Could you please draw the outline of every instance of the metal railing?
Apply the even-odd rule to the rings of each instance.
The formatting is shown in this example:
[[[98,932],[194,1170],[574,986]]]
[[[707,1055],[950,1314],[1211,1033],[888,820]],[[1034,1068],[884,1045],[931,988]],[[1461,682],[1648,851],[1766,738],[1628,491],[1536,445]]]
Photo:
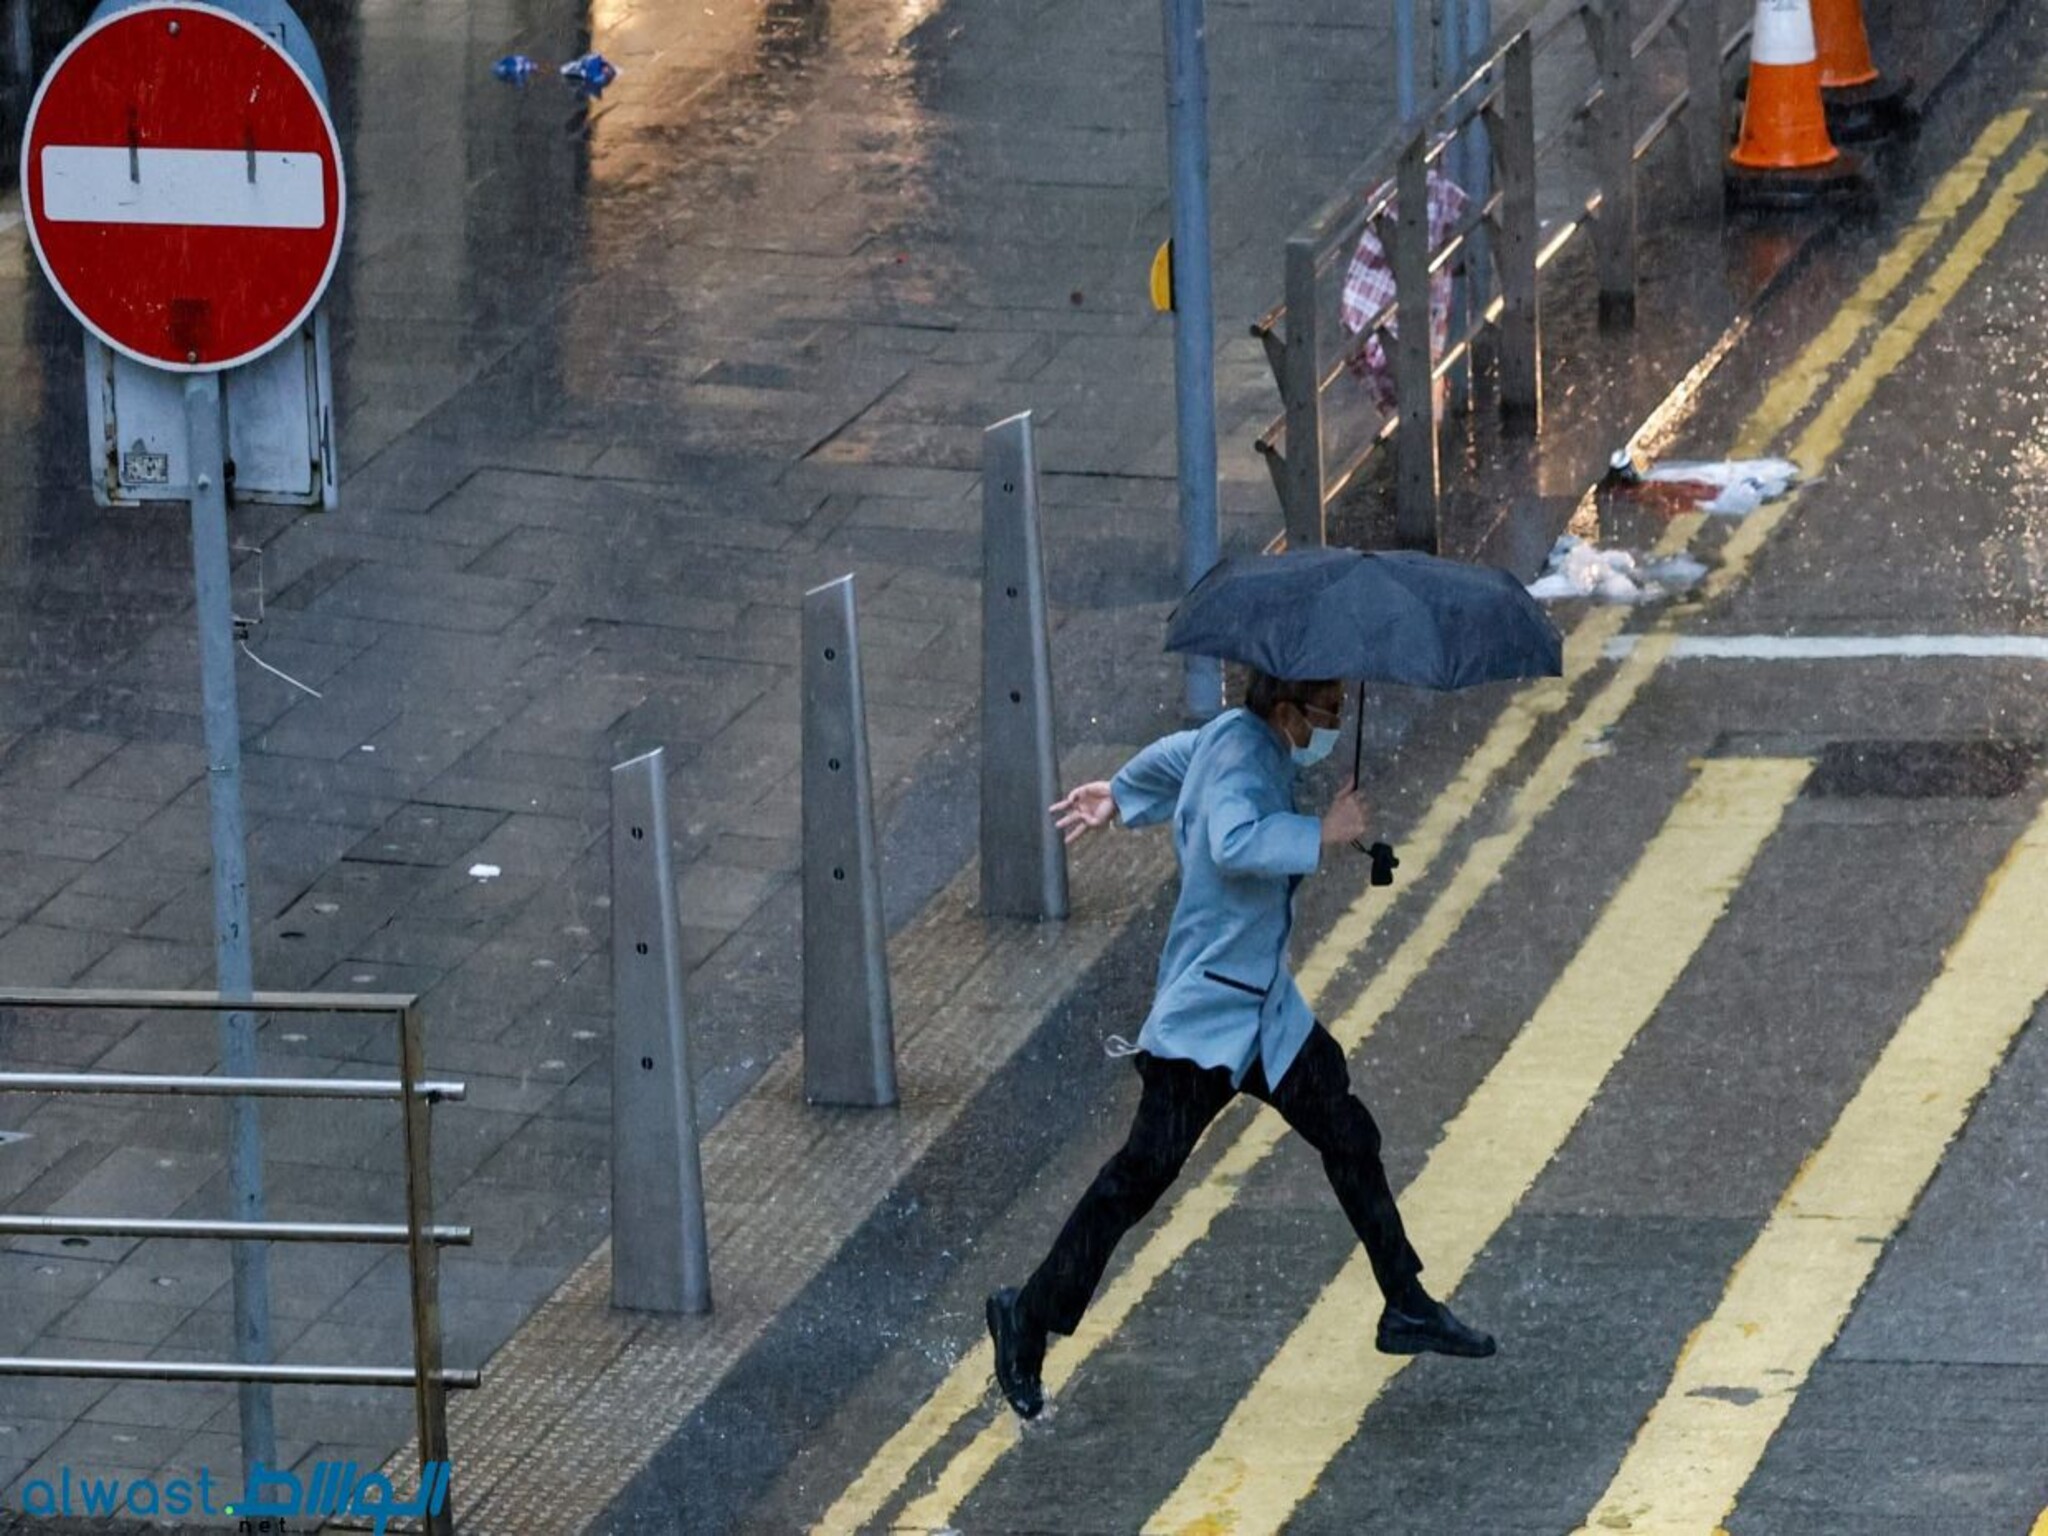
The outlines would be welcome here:
[[[430,1114],[433,1104],[464,1098],[464,1084],[426,1079],[419,999],[401,994],[256,993],[239,1001],[209,992],[0,988],[0,1008],[51,1010],[250,1012],[274,1014],[394,1015],[400,1035],[397,1080],[100,1073],[0,1072],[0,1092],[302,1099],[397,1100],[401,1105],[406,1168],[406,1220],[395,1224],[217,1220],[0,1214],[0,1235],[233,1241],[404,1244],[409,1262],[413,1361],[410,1367],[214,1361],[186,1362],[0,1356],[0,1375],[162,1381],[408,1387],[413,1390],[423,1479],[434,1464],[449,1465],[446,1392],[480,1385],[480,1371],[444,1368],[439,1298],[439,1248],[471,1243],[471,1229],[432,1221]],[[423,1518],[429,1536],[452,1536],[452,1493]]]
[[[1603,323],[1631,323],[1636,285],[1636,166],[1675,123],[1685,126],[1687,177],[1699,204],[1720,207],[1727,124],[1726,68],[1750,38],[1750,23],[1722,36],[1719,0],[1666,0],[1639,32],[1628,29],[1629,0],[1532,0],[1496,32],[1491,48],[1388,135],[1337,195],[1285,243],[1285,301],[1252,325],[1278,382],[1284,412],[1258,440],[1283,506],[1290,547],[1322,544],[1327,507],[1354,484],[1382,442],[1396,442],[1396,537],[1402,544],[1434,548],[1440,496],[1435,385],[1471,357],[1479,340],[1491,333],[1500,408],[1510,428],[1534,432],[1541,418],[1541,348],[1537,279],[1582,230],[1593,232]],[[1427,191],[1432,169],[1467,130],[1483,134],[1496,181],[1439,244],[1431,239]],[[1332,321],[1352,252],[1369,226],[1379,235],[1397,295],[1352,337]],[[1584,28],[1593,76],[1569,86],[1556,128],[1539,138],[1535,60],[1576,22]],[[1354,360],[1376,336],[1392,362],[1395,414],[1384,420],[1359,390],[1347,401],[1333,398]],[[1432,356],[1430,280],[1463,264],[1474,298],[1468,323]],[[1684,43],[1685,80],[1642,121],[1638,62],[1669,32]],[[1594,186],[1554,188],[1543,169],[1581,123],[1590,123]],[[1539,191],[1569,210],[1553,229],[1539,222]]]

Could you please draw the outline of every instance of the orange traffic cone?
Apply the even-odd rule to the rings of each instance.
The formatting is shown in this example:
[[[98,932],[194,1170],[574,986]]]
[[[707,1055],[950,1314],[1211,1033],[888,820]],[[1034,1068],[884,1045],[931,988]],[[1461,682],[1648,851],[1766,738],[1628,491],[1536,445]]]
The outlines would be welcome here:
[[[1906,103],[1911,82],[1887,83],[1873,61],[1863,17],[1861,0],[1813,0],[1813,21],[1827,123],[1831,136],[1839,142],[1858,142],[1885,137],[1913,125],[1915,117]]]
[[[1860,165],[1835,146],[1827,128],[1810,0],[1758,0],[1751,49],[1751,66],[1738,143],[1728,159],[1727,188],[1730,201],[1746,206],[1803,207],[1819,197],[1857,190],[1864,184]]]

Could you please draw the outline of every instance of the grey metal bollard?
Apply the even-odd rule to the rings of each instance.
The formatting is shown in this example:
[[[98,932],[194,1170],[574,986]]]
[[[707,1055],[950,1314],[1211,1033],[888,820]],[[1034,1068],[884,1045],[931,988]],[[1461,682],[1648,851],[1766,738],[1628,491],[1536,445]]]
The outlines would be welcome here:
[[[803,770],[802,793],[804,1052],[806,1098],[816,1104],[887,1106],[897,1102],[891,999],[852,575],[808,591],[803,610]]]
[[[667,823],[664,756],[660,748],[613,768],[612,899],[614,1016],[612,1208],[613,1254],[612,1305],[652,1311],[703,1313],[711,1310],[708,1241],[692,1075],[684,1013],[680,926]]]
[[[1059,792],[1053,709],[1049,624],[1033,424],[1028,411],[993,425],[984,434],[983,507],[983,677],[980,812],[981,904],[986,915],[1032,919],[1063,919],[1069,912],[1065,844],[1048,811]]]

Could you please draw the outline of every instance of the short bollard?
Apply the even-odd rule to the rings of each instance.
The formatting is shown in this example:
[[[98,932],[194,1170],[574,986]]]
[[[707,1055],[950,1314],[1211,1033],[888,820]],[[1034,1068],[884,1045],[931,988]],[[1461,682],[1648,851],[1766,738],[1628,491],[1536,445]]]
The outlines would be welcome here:
[[[982,761],[980,783],[980,885],[982,910],[989,916],[1060,920],[1069,913],[1065,845],[1048,810],[1059,793],[1053,704],[1049,626],[1033,422],[1028,411],[991,426],[984,435],[983,507],[984,511]]]
[[[802,795],[804,1054],[806,1098],[817,1105],[890,1106],[898,1100],[886,941],[852,578],[851,574],[806,593],[803,614],[803,758]]]
[[[711,1311],[708,1243],[694,1095],[684,1014],[680,927],[668,832],[663,751],[658,749],[613,768],[612,904],[614,1019],[612,1206],[613,1306],[640,1310],[701,1313]]]

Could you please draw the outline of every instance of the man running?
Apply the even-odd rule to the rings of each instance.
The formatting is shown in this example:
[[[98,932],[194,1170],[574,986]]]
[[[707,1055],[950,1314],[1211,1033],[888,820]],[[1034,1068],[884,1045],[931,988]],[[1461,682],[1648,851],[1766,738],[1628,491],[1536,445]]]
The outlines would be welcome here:
[[[1418,1282],[1422,1263],[1408,1242],[1380,1157],[1380,1131],[1350,1088],[1343,1050],[1312,1016],[1287,967],[1294,889],[1319,866],[1322,848],[1362,838],[1368,813],[1355,784],[1340,793],[1320,820],[1294,810],[1295,771],[1326,758],[1337,741],[1343,701],[1342,681],[1287,681],[1254,672],[1241,708],[1152,744],[1110,780],[1081,785],[1051,809],[1070,843],[1119,816],[1127,828],[1171,820],[1183,881],[1134,1061],[1144,1086],[1126,1144],[1103,1166],[1025,1286],[998,1290],[985,1303],[999,1384],[1012,1409],[1028,1420],[1043,1409],[1042,1365],[1049,1334],[1072,1335],[1119,1241],[1171,1185],[1204,1129],[1238,1091],[1274,1107],[1321,1155],[1328,1178],[1367,1254],[1385,1302],[1375,1339],[1382,1353],[1489,1356],[1495,1340],[1459,1320]]]

